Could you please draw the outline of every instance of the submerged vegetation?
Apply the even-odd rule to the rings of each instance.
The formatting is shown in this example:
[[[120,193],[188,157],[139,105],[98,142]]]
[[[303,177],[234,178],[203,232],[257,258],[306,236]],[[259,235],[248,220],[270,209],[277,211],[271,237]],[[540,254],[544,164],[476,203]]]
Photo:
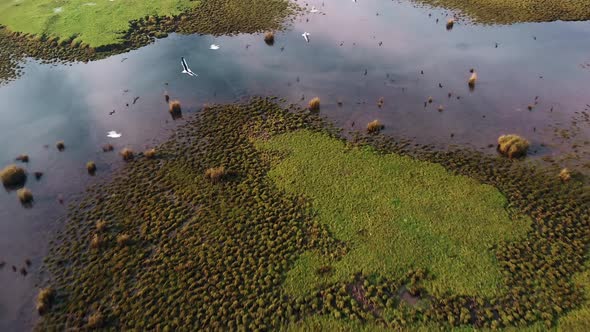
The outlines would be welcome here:
[[[117,330],[234,329],[263,330],[319,324],[408,328],[426,322],[444,330],[457,326],[477,328],[523,327],[534,324],[554,326],[564,314],[581,306],[586,299],[570,277],[582,270],[590,231],[589,195],[577,181],[562,182],[556,175],[538,172],[521,163],[468,150],[436,151],[379,135],[355,134],[348,142],[313,112],[290,105],[291,113],[270,99],[257,98],[246,104],[209,106],[187,119],[167,142],[156,148],[163,157],[156,162],[144,159],[126,164],[111,182],[90,187],[88,195],[70,210],[67,226],[45,262],[53,277],[49,282],[60,295],[39,322],[39,329],[88,328],[89,318],[100,308],[102,327]],[[204,175],[214,165],[221,165],[233,175],[215,184]],[[117,245],[121,233],[133,239],[132,245]],[[296,274],[310,281],[304,288],[297,286]],[[416,256],[415,265],[407,258]],[[302,272],[303,263],[311,267]]]

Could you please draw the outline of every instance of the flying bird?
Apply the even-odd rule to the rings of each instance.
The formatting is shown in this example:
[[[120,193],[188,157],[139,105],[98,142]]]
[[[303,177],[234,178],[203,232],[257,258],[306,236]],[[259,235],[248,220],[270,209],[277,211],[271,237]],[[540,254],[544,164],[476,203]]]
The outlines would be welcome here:
[[[188,66],[184,57],[181,57],[181,62],[183,69],[182,73],[187,74],[194,77],[199,76],[193,72]]]
[[[215,44],[211,44],[210,47],[211,50],[217,50],[221,47],[220,46]]]
[[[315,6],[312,6],[312,10],[311,8],[310,13],[315,13],[319,12],[318,8],[317,10]]]
[[[307,32],[304,32],[302,35],[306,41],[307,42],[309,42],[309,35],[311,35]]]
[[[122,136],[122,134],[120,133],[115,132],[117,131],[110,131],[107,133],[107,137],[114,138],[118,138]]]

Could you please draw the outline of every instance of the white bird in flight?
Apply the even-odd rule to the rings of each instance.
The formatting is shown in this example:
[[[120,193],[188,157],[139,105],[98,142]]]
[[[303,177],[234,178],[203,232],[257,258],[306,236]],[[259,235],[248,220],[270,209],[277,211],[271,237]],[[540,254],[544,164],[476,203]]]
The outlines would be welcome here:
[[[318,8],[317,10],[315,6],[312,6],[312,10],[311,8],[310,13],[315,13],[319,12]]]
[[[309,42],[309,35],[311,35],[307,32],[304,32],[302,35],[306,41],[307,42]]]
[[[211,50],[217,50],[221,47],[220,46],[215,44],[211,44],[210,47]]]
[[[181,57],[181,62],[183,69],[182,73],[187,74],[190,76],[194,76],[192,77],[199,76],[193,72],[192,71],[188,66],[184,57]]]
[[[107,137],[114,138],[118,138],[122,136],[122,134],[120,133],[115,132],[117,131],[110,131],[107,133]]]

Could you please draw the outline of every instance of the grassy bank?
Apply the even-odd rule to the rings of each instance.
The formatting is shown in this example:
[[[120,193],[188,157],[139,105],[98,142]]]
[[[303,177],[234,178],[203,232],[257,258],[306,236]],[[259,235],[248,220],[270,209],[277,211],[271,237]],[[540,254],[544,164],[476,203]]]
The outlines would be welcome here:
[[[350,149],[340,141],[306,131],[301,131],[274,138],[263,144],[263,148],[285,152],[288,156],[270,171],[269,175],[282,190],[310,198],[317,213],[317,220],[329,229],[337,239],[348,244],[349,251],[342,258],[332,259],[317,252],[307,253],[297,260],[294,268],[288,273],[285,286],[290,294],[301,295],[325,285],[347,280],[354,272],[361,271],[365,274],[376,274],[398,279],[411,269],[428,269],[434,277],[425,286],[429,294],[438,296],[448,292],[461,295],[476,294],[487,296],[499,295],[502,284],[502,277],[492,249],[501,242],[519,240],[530,230],[530,220],[511,219],[505,209],[506,199],[493,187],[480,184],[470,178],[451,175],[441,166],[393,154],[382,156],[368,148]],[[322,268],[330,271],[318,273]]]
[[[61,40],[76,41],[96,47],[123,42],[124,33],[129,29],[129,22],[148,16],[169,16],[176,15],[198,6],[199,1],[181,0],[147,1],[143,0],[98,0],[94,1],[82,0],[63,0],[59,1],[49,0],[36,0],[24,1],[0,0],[0,24],[6,26],[11,30],[34,35],[46,35],[50,37],[57,37]]]
[[[93,2],[79,1],[59,1],[35,0],[20,2],[9,0],[0,0],[0,84],[21,74],[17,64],[24,57],[31,57],[48,62],[90,61],[100,59],[144,46],[171,33],[220,35],[224,34],[249,33],[281,29],[290,15],[296,10],[296,6],[287,0],[207,0],[203,1],[175,0],[159,1],[121,0]]]
[[[589,232],[588,194],[574,182],[566,183],[514,161],[464,150],[437,152],[379,135],[358,135],[347,143],[317,115],[290,105],[288,112],[273,99],[255,99],[245,104],[211,106],[192,116],[149,159],[140,153],[109,181],[90,188],[85,198],[70,208],[66,229],[58,237],[44,266],[51,277],[38,285],[51,291],[51,296],[40,297],[44,311],[37,330],[104,328],[116,330],[284,329],[309,326],[346,327],[412,328],[427,323],[429,327],[484,328],[542,326],[554,327],[569,310],[579,309],[585,300],[580,288],[571,282],[571,276],[582,270]],[[306,278],[317,273],[335,275],[300,292],[287,291],[294,273]],[[302,260],[315,254],[333,267],[302,270]],[[528,220],[510,219],[503,206],[516,215],[527,215]],[[409,248],[387,242],[396,238]],[[447,203],[460,201],[457,207],[444,208]],[[415,305],[405,298],[411,295],[419,300]],[[489,277],[477,270],[488,267]],[[474,243],[477,232],[482,243]],[[474,264],[471,270],[461,264]],[[459,275],[474,270],[473,275]],[[379,256],[385,250],[395,250]]]
[[[524,22],[548,22],[560,20],[567,21],[575,21],[590,20],[590,0],[574,0],[570,1],[552,0],[414,0],[414,1],[436,7],[442,7],[451,10],[458,11],[460,15],[465,16],[477,22],[485,24],[508,24]]]

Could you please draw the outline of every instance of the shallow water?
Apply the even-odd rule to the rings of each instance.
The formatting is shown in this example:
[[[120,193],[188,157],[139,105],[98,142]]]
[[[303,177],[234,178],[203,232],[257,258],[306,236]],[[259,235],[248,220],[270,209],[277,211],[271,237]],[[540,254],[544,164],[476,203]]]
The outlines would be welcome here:
[[[30,174],[27,184],[36,197],[33,209],[23,209],[14,192],[0,191],[0,261],[6,262],[0,273],[0,330],[26,329],[31,327],[36,316],[33,312],[35,286],[43,277],[37,273],[54,231],[59,228],[67,206],[88,184],[107,179],[110,172],[122,164],[116,151],[126,146],[142,151],[167,137],[175,122],[170,119],[163,95],[167,91],[173,99],[180,99],[185,113],[198,111],[204,104],[236,101],[254,95],[275,95],[303,105],[316,95],[322,99],[321,112],[342,127],[361,129],[371,120],[379,119],[386,125],[385,133],[414,138],[419,142],[444,147],[455,144],[493,152],[497,137],[504,133],[519,133],[533,142],[533,158],[552,156],[558,158],[572,152],[573,143],[579,143],[577,159],[561,163],[576,167],[589,162],[590,148],[582,143],[590,140],[590,122],[581,120],[579,112],[590,113],[590,69],[580,65],[590,62],[590,22],[561,22],[488,27],[457,23],[450,32],[445,29],[445,11],[412,7],[410,3],[372,0],[346,1],[327,0],[308,2],[326,14],[304,14],[285,32],[276,34],[274,47],[266,46],[261,35],[241,35],[232,37],[188,36],[173,35],[141,49],[97,62],[67,66],[48,66],[29,59],[23,77],[0,87],[0,165],[11,163],[18,154],[27,153],[31,160],[25,165],[29,172],[40,171],[46,173],[39,182]],[[180,74],[181,55],[199,76],[195,78]],[[480,75],[475,90],[470,92],[466,83],[471,67]],[[95,160],[99,169],[95,177],[90,177],[84,168],[87,160]],[[12,264],[21,269],[28,257],[33,261],[27,276],[12,271]],[[554,133],[555,127],[570,130],[571,139],[564,139]],[[114,144],[115,152],[103,153],[100,147],[106,143]],[[65,140],[66,150],[59,153],[54,145],[57,140]],[[116,140],[105,137],[111,129],[124,135]],[[305,31],[310,32],[310,42],[306,43],[301,34]],[[209,44],[220,44],[220,50],[209,50]],[[526,106],[535,103],[536,95],[538,104],[530,112]],[[381,109],[376,106],[382,96],[385,103]],[[435,102],[423,107],[430,95]],[[58,203],[58,197],[63,197],[65,205]],[[440,104],[445,108],[443,112],[436,111]]]

